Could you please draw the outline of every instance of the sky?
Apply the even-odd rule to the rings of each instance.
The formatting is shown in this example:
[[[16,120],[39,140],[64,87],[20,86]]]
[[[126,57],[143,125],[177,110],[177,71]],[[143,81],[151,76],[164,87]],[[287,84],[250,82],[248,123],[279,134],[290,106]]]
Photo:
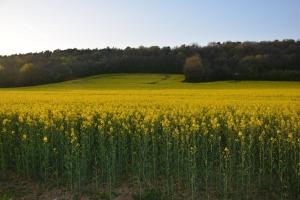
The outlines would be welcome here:
[[[0,0],[0,55],[7,55],[19,53],[36,52],[59,49],[76,48],[98,48],[113,47],[120,48],[146,46],[168,46],[175,47],[184,44],[196,43],[203,46],[210,42],[237,41],[257,41],[291,39],[300,40],[300,0]]]

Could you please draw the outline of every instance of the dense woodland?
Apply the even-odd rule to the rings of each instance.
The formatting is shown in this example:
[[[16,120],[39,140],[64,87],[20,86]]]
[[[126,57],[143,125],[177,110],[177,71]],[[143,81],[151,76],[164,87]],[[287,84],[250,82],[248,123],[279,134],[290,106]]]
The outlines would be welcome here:
[[[82,49],[84,50],[75,49],[48,51],[37,53],[32,53],[4,56],[0,56],[0,87],[24,86],[57,82],[87,76],[108,73],[184,73],[187,81],[195,82],[200,81],[231,80],[300,80],[300,41],[289,40],[275,41],[255,42],[235,42],[213,43],[203,47],[196,45],[184,45],[175,48],[165,47],[160,48],[156,46],[146,47],[118,49],[114,48],[96,49]]]

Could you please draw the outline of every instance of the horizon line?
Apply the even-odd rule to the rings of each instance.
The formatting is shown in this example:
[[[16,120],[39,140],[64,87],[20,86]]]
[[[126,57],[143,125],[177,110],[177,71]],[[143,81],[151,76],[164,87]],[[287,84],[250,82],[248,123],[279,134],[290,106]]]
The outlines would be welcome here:
[[[215,44],[237,43],[253,43],[274,42],[280,42],[289,41],[300,42],[300,38],[295,39],[291,38],[285,38],[287,39],[283,39],[263,40],[239,40],[213,41],[207,42],[207,44],[206,45],[202,45],[197,42],[193,42],[188,44],[182,43],[184,44],[177,45],[171,46],[173,45],[164,46],[166,45],[150,45],[144,46],[146,45],[133,46],[119,47],[115,46],[97,47],[79,47],[59,48],[47,49],[39,51],[20,52],[16,53],[6,54],[0,54],[0,57],[11,56],[23,55],[30,54],[37,54],[50,51],[51,52],[57,51],[74,50],[95,50],[112,49],[125,50],[128,48],[136,49],[143,48],[149,48],[153,47],[166,48],[176,49],[181,47],[184,46],[197,46],[201,48],[204,47],[208,47]]]

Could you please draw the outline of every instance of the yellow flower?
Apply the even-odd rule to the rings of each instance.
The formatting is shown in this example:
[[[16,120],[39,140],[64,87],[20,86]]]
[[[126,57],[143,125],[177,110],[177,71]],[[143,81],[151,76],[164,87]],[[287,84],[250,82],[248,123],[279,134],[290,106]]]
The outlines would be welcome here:
[[[218,118],[216,117],[213,119],[211,119],[211,125],[213,129],[217,129],[220,125],[218,122]]]
[[[228,158],[230,154],[230,151],[228,147],[225,147],[223,153],[224,158]]]
[[[48,142],[48,137],[46,136],[43,137],[43,142],[46,143]]]
[[[286,139],[290,142],[294,141],[293,140],[293,134],[292,133],[288,133],[288,139]]]
[[[26,140],[27,139],[27,135],[25,134],[22,135],[22,140]]]
[[[229,151],[229,148],[225,147],[224,150],[224,152],[229,153],[230,149]]]
[[[259,138],[258,138],[260,142],[263,142],[264,141],[263,134],[259,135]]]
[[[240,137],[244,136],[243,135],[243,134],[240,130],[238,133],[239,138]]]
[[[274,137],[271,137],[270,140],[271,144],[274,144],[276,140]]]

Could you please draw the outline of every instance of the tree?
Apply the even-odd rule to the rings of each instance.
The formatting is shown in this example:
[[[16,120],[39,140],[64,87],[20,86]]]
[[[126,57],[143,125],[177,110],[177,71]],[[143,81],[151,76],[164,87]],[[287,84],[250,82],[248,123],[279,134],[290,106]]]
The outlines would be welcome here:
[[[0,85],[4,83],[5,81],[4,76],[5,78],[5,69],[0,63]]]
[[[3,73],[5,69],[0,63],[0,73]]]
[[[41,82],[41,72],[40,67],[37,66],[31,63],[24,63],[19,70],[19,83],[17,83],[21,85],[24,84],[29,85],[33,85]]]
[[[206,81],[227,80],[236,79],[241,80],[245,79],[254,80],[300,80],[300,41],[288,40],[283,41],[241,42],[212,43],[204,48],[197,45],[183,45],[175,48],[154,46],[150,47],[131,48],[129,47],[124,50],[115,48],[93,49],[73,49],[49,51],[37,53],[31,53],[6,56],[0,56],[0,87],[24,86],[29,85],[57,82],[86,76],[107,73],[180,73],[184,72],[186,76],[186,81]]]
[[[183,70],[185,76],[185,80],[188,81],[192,82],[203,81],[207,79],[206,74],[207,76],[207,71],[205,67],[199,54],[196,54],[192,56],[187,58],[186,58]]]

